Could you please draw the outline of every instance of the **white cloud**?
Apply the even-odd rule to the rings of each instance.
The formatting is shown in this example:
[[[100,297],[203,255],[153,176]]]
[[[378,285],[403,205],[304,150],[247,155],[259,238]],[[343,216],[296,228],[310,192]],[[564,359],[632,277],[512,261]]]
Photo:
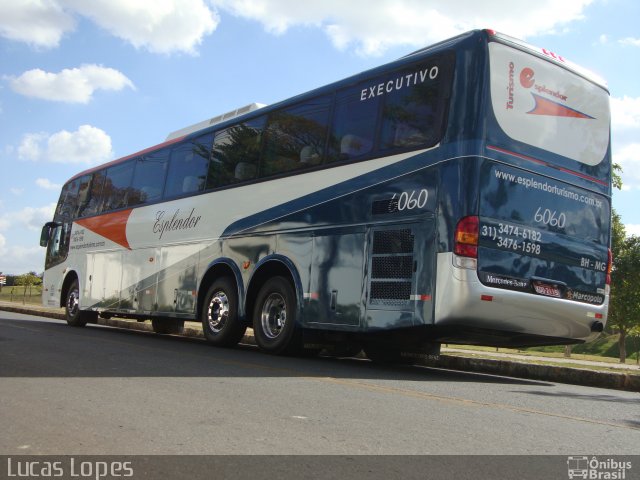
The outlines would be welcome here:
[[[303,25],[321,27],[337,48],[343,49],[354,46],[359,53],[367,55],[378,54],[395,45],[424,46],[474,28],[491,28],[523,38],[541,33],[554,33],[565,28],[569,22],[582,18],[583,9],[593,0],[567,0],[559,3],[554,0],[544,0],[537,2],[514,2],[506,0],[462,0],[454,2],[443,2],[435,0],[349,0],[300,1],[296,0],[212,0],[214,5],[237,16],[260,22],[268,32],[279,34],[294,26]],[[554,12],[553,16],[549,16],[550,11]]]
[[[5,240],[4,245],[0,244],[0,265],[2,265],[3,273],[10,274],[22,274],[31,271],[42,272],[44,268],[45,249],[38,245],[38,238],[34,237],[34,241],[35,245],[26,247],[11,245],[11,242]]]
[[[69,13],[64,11],[62,7],[58,2],[51,0],[0,0],[0,36],[16,41],[24,42],[39,48],[50,48],[57,47],[63,35],[75,29],[75,21]]]
[[[54,202],[50,204],[42,207],[23,207],[21,210],[0,215],[0,231],[8,231],[14,229],[19,226],[26,227],[31,230],[38,231],[42,228],[42,225],[53,218],[56,205]]]
[[[0,265],[4,273],[20,274],[34,270],[38,272],[43,271],[45,249],[38,246],[38,234],[43,224],[52,219],[55,208],[55,203],[42,207],[26,207],[18,211],[0,215]],[[26,237],[28,241],[21,241],[11,240],[11,235],[7,237],[4,233],[15,236],[15,232],[25,228],[30,232]]]
[[[166,53],[179,52],[196,53],[196,46],[200,44],[205,36],[211,34],[217,27],[220,17],[202,0],[97,0],[58,0],[64,5],[75,12],[86,17],[115,36],[129,42],[137,48],[143,48],[155,53]]]
[[[194,53],[205,36],[211,34],[216,28],[219,22],[218,14],[210,8],[205,0],[8,0],[0,0],[0,36],[13,40],[24,42],[39,47],[49,48],[56,47],[64,34],[75,29],[75,17],[80,16],[87,18],[113,35],[126,41],[138,48],[143,48],[156,53],[166,53],[181,52]]]
[[[640,47],[640,38],[639,38],[628,37],[623,39],[619,40],[619,43],[623,45],[636,47]]]
[[[0,215],[0,265],[4,273],[19,274],[34,270],[39,272],[43,270],[45,249],[38,246],[38,233],[41,229],[43,224],[52,219],[57,204],[52,203],[42,207],[25,207],[20,210]],[[25,228],[28,232],[27,241],[15,241],[15,233]]]
[[[613,150],[613,161],[620,164],[623,170],[622,174],[623,190],[630,190],[640,187],[640,143],[630,143]]]
[[[625,224],[625,232],[627,236],[635,235],[636,236],[640,236],[640,224]]]
[[[621,98],[611,97],[611,112],[612,128],[640,128],[640,97],[633,98],[631,97],[625,96]]]
[[[621,98],[611,97],[611,106],[612,136],[613,144],[612,151],[613,161],[621,165],[623,170],[621,175],[623,183],[623,190],[629,190],[640,188],[640,97],[631,97],[625,96]]]
[[[45,178],[37,178],[35,181],[36,185],[44,189],[57,191],[61,189],[62,185],[56,184]]]
[[[94,164],[106,161],[113,157],[111,138],[101,129],[88,125],[83,125],[73,132],[69,132],[65,130],[49,135],[45,133],[29,133],[24,135],[18,150],[18,157],[23,160],[42,161],[61,163],[81,163]]]
[[[114,69],[91,64],[71,69],[65,69],[58,73],[52,73],[37,69],[27,71],[18,77],[6,77],[9,81],[12,89],[16,92],[23,95],[48,100],[75,103],[89,103],[95,90],[120,90],[126,87],[134,88],[133,83],[122,73]]]
[[[338,49],[352,48],[362,54],[375,55],[397,45],[420,47],[474,28],[492,28],[523,38],[537,34],[562,32],[571,21],[582,18],[583,9],[593,0],[541,0],[537,2],[515,2],[507,0],[459,0],[454,3],[435,0],[268,0],[24,0],[20,1],[0,0],[0,35],[37,45],[56,46],[63,34],[74,29],[74,15],[85,17],[114,35],[140,48],[156,53],[195,52],[198,45],[217,28],[220,19],[214,8],[261,23],[266,30],[275,34],[282,34],[292,27],[307,26],[322,29]],[[50,38],[44,36],[43,32],[51,32]],[[34,18],[39,20],[32,25],[29,21]]]

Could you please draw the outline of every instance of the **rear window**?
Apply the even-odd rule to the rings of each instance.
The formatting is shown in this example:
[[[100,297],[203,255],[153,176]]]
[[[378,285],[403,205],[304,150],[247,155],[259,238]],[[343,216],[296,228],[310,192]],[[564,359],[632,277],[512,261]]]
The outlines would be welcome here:
[[[501,129],[511,138],[570,159],[566,166],[575,171],[582,171],[598,178],[607,177],[609,168],[608,152],[610,116],[608,92],[601,87],[558,65],[522,51],[492,41],[489,45],[491,86],[491,95],[493,110]]]

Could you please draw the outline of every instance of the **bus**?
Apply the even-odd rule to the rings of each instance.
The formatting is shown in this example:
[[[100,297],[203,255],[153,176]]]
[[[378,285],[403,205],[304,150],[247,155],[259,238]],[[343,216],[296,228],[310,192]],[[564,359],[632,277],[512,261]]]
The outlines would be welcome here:
[[[320,349],[351,354],[362,349],[371,360],[387,362],[415,361],[416,356],[438,355],[442,343],[513,347],[583,343],[595,339],[606,323],[609,296],[611,199],[610,98],[604,81],[557,54],[487,29],[472,31],[415,52],[393,62],[269,106],[253,104],[175,132],[164,143],[79,173],[64,184],[53,220],[43,227],[41,245],[46,247],[43,304],[65,308],[68,324],[80,327],[100,316],[150,320],[157,333],[180,333],[185,321],[201,322],[205,338],[215,346],[235,346],[250,327],[260,350],[274,354],[317,353]]]

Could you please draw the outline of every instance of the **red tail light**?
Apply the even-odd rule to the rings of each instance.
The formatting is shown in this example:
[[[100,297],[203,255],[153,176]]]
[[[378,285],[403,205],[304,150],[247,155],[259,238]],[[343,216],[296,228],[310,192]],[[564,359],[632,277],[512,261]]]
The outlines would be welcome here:
[[[456,228],[454,240],[454,253],[460,256],[473,258],[477,258],[477,251],[479,236],[479,218],[476,216],[468,216],[462,218],[458,223]]]
[[[608,252],[608,262],[607,267],[606,284],[609,285],[611,284],[611,275],[613,260],[613,256],[612,251],[609,247]]]

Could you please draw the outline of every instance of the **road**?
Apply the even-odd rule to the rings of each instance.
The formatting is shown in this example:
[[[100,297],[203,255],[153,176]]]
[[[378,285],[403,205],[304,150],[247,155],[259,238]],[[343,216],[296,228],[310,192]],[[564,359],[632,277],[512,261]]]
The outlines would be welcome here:
[[[251,346],[226,349],[213,348],[201,340],[95,326],[74,329],[57,320],[0,311],[0,454],[76,454],[150,455],[161,454],[486,454],[636,455],[640,444],[640,394],[634,393],[419,367],[381,367],[361,359],[304,359],[267,356]]]

